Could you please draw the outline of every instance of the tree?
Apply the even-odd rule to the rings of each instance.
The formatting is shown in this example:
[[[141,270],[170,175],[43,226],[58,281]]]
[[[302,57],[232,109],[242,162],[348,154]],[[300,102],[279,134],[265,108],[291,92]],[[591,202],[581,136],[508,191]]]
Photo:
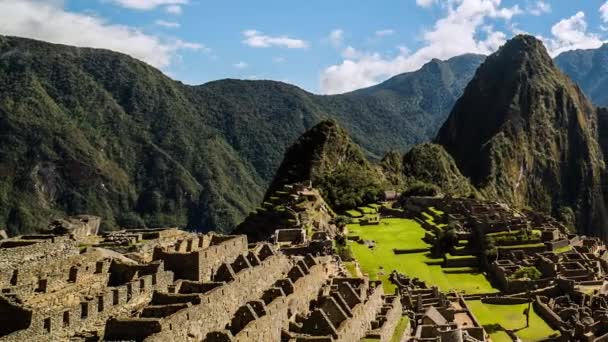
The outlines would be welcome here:
[[[532,298],[532,290],[537,288],[537,286],[531,282],[529,282],[529,284],[527,288],[528,306],[524,311],[523,313],[526,317],[526,328],[530,327],[529,326],[529,320],[531,308]]]
[[[454,227],[444,230],[440,231],[434,243],[433,248],[433,252],[436,256],[444,253],[450,250],[457,245],[458,241],[458,233]]]
[[[528,267],[523,267],[514,272],[511,276],[511,279],[524,280],[532,280],[530,281],[538,280],[542,278],[542,273],[535,267],[532,266]]]

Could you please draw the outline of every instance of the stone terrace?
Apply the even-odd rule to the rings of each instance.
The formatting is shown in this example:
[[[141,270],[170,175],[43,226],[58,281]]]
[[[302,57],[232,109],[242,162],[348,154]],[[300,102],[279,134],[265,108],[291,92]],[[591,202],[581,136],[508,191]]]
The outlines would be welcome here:
[[[287,254],[302,246],[302,242],[318,242],[326,249],[331,240],[325,232],[316,232],[310,241],[302,231],[287,231],[278,238],[287,246],[269,243],[249,244],[245,235],[228,236],[215,234],[202,235],[184,232],[174,228],[120,231],[95,235],[99,222],[86,216],[54,222],[53,229],[41,234],[0,240],[0,341],[96,341],[101,340],[168,341],[354,341],[368,336],[383,342],[391,339],[403,310],[398,296],[385,296],[379,282],[370,282],[365,278],[346,278],[340,259],[327,253],[305,254],[306,248]]]
[[[410,278],[394,271],[390,278],[391,282],[397,286],[403,305],[403,309],[410,317],[414,331],[414,335],[409,341],[487,341],[487,335],[469,308],[463,297],[456,293],[443,293],[436,287],[429,287],[423,282],[415,278]]]
[[[6,262],[8,268],[3,267],[0,276],[0,340],[7,341],[41,340],[41,339],[62,340],[81,332],[98,331],[102,329],[107,318],[121,312],[136,309],[149,299],[155,290],[165,291],[173,281],[173,273],[164,269],[162,262],[139,264],[129,259],[117,257],[109,251],[91,248],[80,252],[74,241],[67,237],[48,236],[44,239],[33,239],[29,236],[16,239],[3,240],[0,246],[0,258]],[[24,245],[21,241],[36,241],[36,243]],[[13,260],[24,260],[17,264]]]

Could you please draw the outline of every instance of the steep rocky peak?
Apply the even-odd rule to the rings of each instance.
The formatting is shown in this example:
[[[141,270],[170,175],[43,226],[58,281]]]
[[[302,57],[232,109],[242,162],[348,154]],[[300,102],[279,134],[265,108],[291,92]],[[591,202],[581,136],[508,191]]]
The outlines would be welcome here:
[[[576,213],[578,227],[597,231],[605,222],[603,197],[598,192],[601,187],[600,176],[603,171],[603,157],[597,142],[597,111],[576,85],[557,68],[541,41],[531,36],[521,35],[510,40],[495,53],[487,58],[479,68],[439,132],[436,140],[452,155],[461,172],[489,197],[493,197],[510,202],[518,206],[527,206],[554,214],[569,211]]]

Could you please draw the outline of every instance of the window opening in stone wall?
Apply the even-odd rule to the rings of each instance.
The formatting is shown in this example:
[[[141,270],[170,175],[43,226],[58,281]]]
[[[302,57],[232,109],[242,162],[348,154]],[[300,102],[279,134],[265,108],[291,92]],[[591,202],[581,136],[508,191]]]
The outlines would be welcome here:
[[[113,292],[113,305],[118,305],[119,303],[119,290],[115,289]]]
[[[81,305],[81,319],[86,319],[88,316],[88,303],[86,302],[82,302]]]
[[[43,323],[43,327],[46,332],[51,332],[51,318],[46,318]]]
[[[39,279],[38,282],[38,286],[36,290],[34,291],[39,292],[46,293],[47,289],[48,281],[47,279]]]
[[[12,286],[16,286],[18,281],[18,270],[14,270],[11,277],[10,283]]]
[[[70,313],[69,311],[65,311],[63,314],[63,327],[69,327],[70,323]]]
[[[96,269],[95,273],[97,274],[101,274],[103,272],[103,268],[104,264],[103,261],[100,261],[96,263]]]
[[[132,284],[127,284],[127,302],[131,300],[132,296]]]
[[[78,268],[75,266],[73,266],[70,268],[68,281],[71,282],[76,282],[77,278]]]

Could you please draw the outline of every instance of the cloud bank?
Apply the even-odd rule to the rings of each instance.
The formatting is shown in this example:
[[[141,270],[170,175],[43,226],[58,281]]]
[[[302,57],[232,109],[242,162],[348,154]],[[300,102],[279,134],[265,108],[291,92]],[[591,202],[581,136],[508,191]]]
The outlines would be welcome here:
[[[175,60],[180,50],[207,50],[203,44],[174,39],[162,39],[153,35],[146,34],[134,27],[112,24],[101,18],[91,15],[69,12],[65,10],[58,4],[46,2],[26,0],[15,2],[0,1],[0,34],[18,36],[58,43],[83,47],[103,48],[125,53],[142,60],[158,68],[166,68]],[[179,1],[152,1],[124,0],[132,5],[146,8],[154,3],[158,4]]]

